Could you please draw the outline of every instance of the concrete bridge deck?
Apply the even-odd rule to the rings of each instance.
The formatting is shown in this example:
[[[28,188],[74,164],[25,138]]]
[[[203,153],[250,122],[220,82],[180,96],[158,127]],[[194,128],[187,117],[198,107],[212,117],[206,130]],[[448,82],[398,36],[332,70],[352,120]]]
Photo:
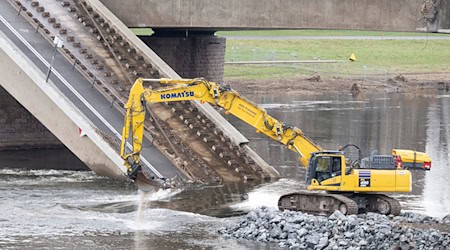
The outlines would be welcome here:
[[[401,0],[262,0],[168,0],[164,1],[154,0],[130,0],[125,4],[119,0],[101,0],[101,2],[129,27],[150,27],[156,29],[211,30],[262,29],[346,29],[369,30],[398,31],[407,31],[426,30],[432,32],[450,29],[450,5],[449,1]]]

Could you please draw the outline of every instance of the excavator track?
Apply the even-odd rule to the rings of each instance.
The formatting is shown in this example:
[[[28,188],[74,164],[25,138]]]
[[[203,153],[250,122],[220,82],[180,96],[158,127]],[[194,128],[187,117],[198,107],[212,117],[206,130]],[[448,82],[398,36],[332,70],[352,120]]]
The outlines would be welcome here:
[[[331,215],[334,211],[339,210],[345,215],[356,214],[358,213],[358,204],[353,200],[343,195],[308,191],[302,191],[288,194],[281,196],[278,202],[278,206],[279,210],[289,210],[303,212],[318,215],[326,216]]]
[[[318,192],[305,191],[301,192],[292,193],[281,196],[278,202],[278,206],[280,210],[287,210],[298,211],[312,214],[328,216],[336,210],[340,210],[343,214],[347,215],[368,212],[372,212],[387,215],[399,215],[401,211],[401,206],[398,200],[395,199],[383,194],[366,194],[356,193],[347,195],[339,194],[322,193]]]
[[[387,215],[390,214],[395,215],[399,215],[401,211],[401,206],[398,200],[383,194],[359,194],[359,197],[360,196],[367,200],[368,202],[367,206],[365,210],[367,212],[373,212]]]
[[[73,69],[78,71],[92,83],[92,88],[97,90],[111,102],[111,107],[114,107],[124,114],[123,104],[128,97],[128,93],[132,83],[137,77],[152,78],[158,78],[165,75],[153,62],[151,58],[147,57],[131,39],[117,27],[115,22],[91,6],[89,0],[38,1],[8,0],[21,15],[36,27],[36,31],[52,42],[55,36],[59,36],[65,41],[64,48],[60,50],[61,54],[73,64]],[[192,181],[202,183],[217,183],[253,180],[257,182],[271,178],[239,145],[232,141],[210,120],[190,102],[174,104],[160,104],[149,107],[154,115],[150,121],[146,121],[146,131],[145,136],[162,152]],[[152,84],[152,88],[159,88],[160,84]]]
[[[401,210],[401,206],[399,201],[391,197],[384,195],[379,195],[383,197],[381,198],[385,200],[389,203],[390,207],[390,211],[389,214],[396,215],[400,215]]]

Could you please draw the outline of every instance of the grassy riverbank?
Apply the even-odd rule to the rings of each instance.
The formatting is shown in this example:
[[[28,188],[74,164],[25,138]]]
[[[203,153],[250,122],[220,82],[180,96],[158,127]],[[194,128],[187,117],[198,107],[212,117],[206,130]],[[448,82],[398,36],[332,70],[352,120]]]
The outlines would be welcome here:
[[[225,65],[225,82],[233,82],[235,88],[241,91],[255,92],[253,91],[268,92],[278,89],[304,92],[313,94],[325,91],[347,91],[356,83],[369,91],[404,91],[409,92],[425,88],[433,88],[443,82],[450,85],[450,40],[439,40],[434,38],[449,36],[440,34],[401,32],[387,32],[332,30],[261,30],[259,31],[220,31],[215,35],[228,37],[225,58],[225,62],[254,61],[271,61],[332,60],[336,62],[329,63],[264,64],[260,65],[249,64]],[[391,36],[398,37],[409,36],[404,39],[388,40],[358,39],[358,37],[378,37],[383,38]],[[150,29],[131,29],[138,35],[150,35],[154,32]],[[329,36],[348,36],[355,39],[333,39]],[[356,62],[350,62],[349,57],[354,52],[357,58]],[[314,39],[299,39],[299,36],[314,36]],[[317,77],[309,79],[310,75],[321,76],[317,83]],[[323,39],[316,39],[322,36],[327,37]],[[265,39],[256,39],[261,37]]]
[[[392,75],[410,73],[448,72],[450,68],[450,40],[291,40],[287,39],[277,40],[259,40],[227,39],[226,61],[281,60],[308,60],[315,59],[336,60],[340,62],[331,64],[300,64],[278,65],[225,65],[225,78],[240,78],[265,79],[282,77],[293,77],[312,74],[316,72],[334,76],[345,77],[361,76],[365,74],[372,75],[382,75],[387,74]],[[352,53],[356,54],[357,62],[349,62],[348,58]]]

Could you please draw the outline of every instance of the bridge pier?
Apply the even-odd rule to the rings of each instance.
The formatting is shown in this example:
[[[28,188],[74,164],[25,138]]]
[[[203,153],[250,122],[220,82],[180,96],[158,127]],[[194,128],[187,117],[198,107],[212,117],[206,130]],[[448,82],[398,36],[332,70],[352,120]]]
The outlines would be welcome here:
[[[218,37],[214,35],[214,31],[181,30],[163,29],[154,29],[155,33],[151,36],[140,36],[141,40],[154,51],[171,67],[183,78],[188,78],[203,77],[210,81],[221,83],[223,81],[224,67],[223,68],[225,54],[226,40],[224,37]]]

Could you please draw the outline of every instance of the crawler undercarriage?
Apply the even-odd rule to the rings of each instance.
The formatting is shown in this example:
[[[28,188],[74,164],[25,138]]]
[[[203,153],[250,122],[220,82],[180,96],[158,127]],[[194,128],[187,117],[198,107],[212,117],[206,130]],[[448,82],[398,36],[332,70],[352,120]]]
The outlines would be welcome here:
[[[319,215],[331,215],[336,209],[347,215],[369,212],[373,212],[388,215],[388,214],[399,215],[401,210],[400,204],[397,200],[383,194],[343,193],[337,194],[322,192],[317,192],[306,191],[302,192],[297,192],[284,195],[279,199],[278,206],[280,210],[288,210],[297,211]]]

